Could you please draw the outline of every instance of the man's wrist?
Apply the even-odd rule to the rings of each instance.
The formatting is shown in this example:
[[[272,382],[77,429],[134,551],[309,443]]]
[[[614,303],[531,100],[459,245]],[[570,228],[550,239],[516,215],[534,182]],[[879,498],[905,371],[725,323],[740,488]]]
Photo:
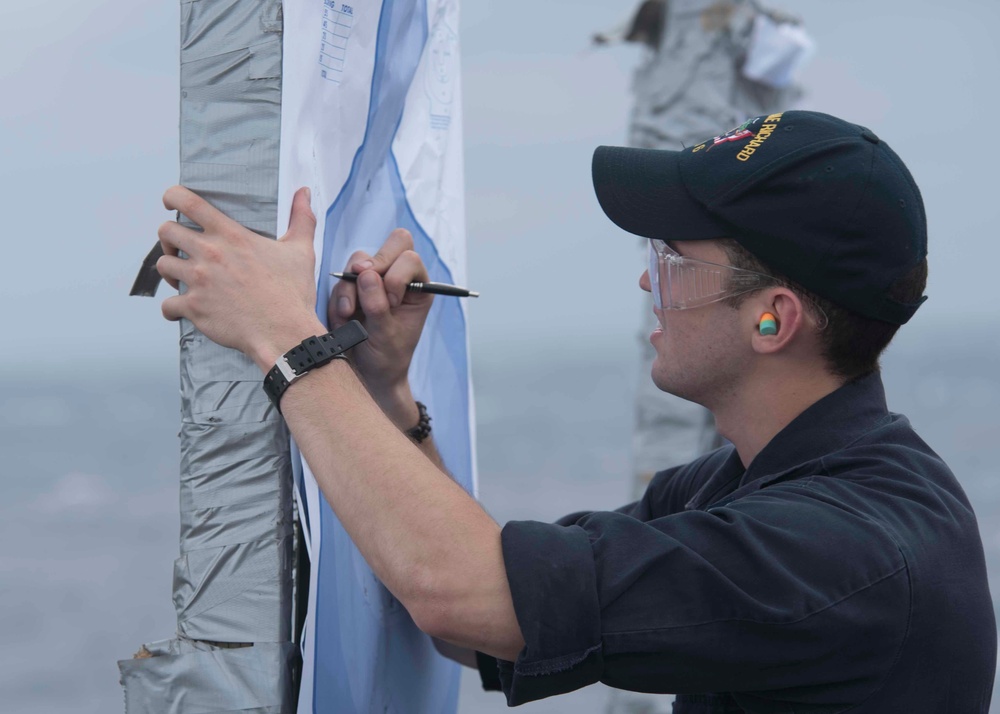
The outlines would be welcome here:
[[[327,328],[317,319],[308,320],[303,319],[282,326],[260,340],[252,349],[251,357],[264,374],[268,373],[278,360],[287,352],[309,337],[326,334]]]
[[[289,388],[313,369],[323,367],[332,361],[348,359],[344,353],[367,339],[368,335],[360,322],[353,320],[328,333],[309,335],[276,359],[275,365],[265,373],[262,385],[265,392],[280,413],[282,397]],[[265,349],[259,352],[261,362],[266,363],[274,353],[274,348],[266,346],[280,343],[265,343]]]

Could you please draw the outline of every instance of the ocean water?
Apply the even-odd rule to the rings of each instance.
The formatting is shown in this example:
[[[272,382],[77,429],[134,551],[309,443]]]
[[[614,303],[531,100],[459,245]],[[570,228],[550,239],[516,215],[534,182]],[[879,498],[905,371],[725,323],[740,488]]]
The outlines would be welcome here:
[[[119,375],[67,372],[60,376],[0,376],[0,478],[0,711],[40,714],[102,714],[124,710],[115,660],[130,657],[142,643],[172,636],[175,622],[171,600],[171,567],[177,551],[178,392],[175,372]],[[595,350],[565,345],[547,350],[475,350],[475,362],[480,498],[495,519],[554,519],[573,510],[615,507],[625,502],[631,487],[630,448],[632,393],[638,378],[638,354],[633,344]],[[955,328],[902,334],[883,362],[890,408],[908,414],[919,432],[952,466],[975,505],[990,568],[992,592],[1000,598],[1000,485],[995,466],[1000,460],[1000,378],[1000,330]],[[596,686],[520,708],[529,713],[605,712],[610,690]],[[507,710],[501,695],[480,692],[477,676],[470,671],[463,681],[459,712],[491,713]]]

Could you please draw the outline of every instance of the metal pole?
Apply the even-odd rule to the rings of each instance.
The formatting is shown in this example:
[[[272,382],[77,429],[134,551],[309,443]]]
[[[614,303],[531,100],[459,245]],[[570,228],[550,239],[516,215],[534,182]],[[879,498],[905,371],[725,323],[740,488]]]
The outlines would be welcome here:
[[[180,381],[181,393],[180,556],[175,563],[173,600],[177,614],[176,638],[144,645],[135,659],[119,662],[128,714],[175,712],[227,712],[242,710],[289,714],[294,711],[300,663],[297,646],[292,642],[294,541],[295,535],[288,436],[280,418],[260,388],[260,374],[254,364],[240,353],[215,345],[184,320],[180,336]],[[282,7],[280,0],[181,0],[180,181],[248,228],[275,238],[281,98]]]

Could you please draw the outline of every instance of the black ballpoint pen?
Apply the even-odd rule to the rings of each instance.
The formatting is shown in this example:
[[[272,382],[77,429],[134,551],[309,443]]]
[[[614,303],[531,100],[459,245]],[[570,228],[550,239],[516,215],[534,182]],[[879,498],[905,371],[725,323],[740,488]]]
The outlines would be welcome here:
[[[442,283],[432,282],[411,282],[406,289],[409,291],[460,297],[479,297],[479,293],[460,287]],[[355,273],[347,272],[345,273],[330,273],[331,276],[350,282],[356,282],[358,275]]]

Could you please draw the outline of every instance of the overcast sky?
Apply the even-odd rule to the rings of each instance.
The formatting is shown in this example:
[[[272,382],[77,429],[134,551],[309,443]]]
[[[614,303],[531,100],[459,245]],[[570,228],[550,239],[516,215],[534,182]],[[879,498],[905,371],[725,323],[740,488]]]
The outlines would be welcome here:
[[[139,3],[113,0],[86,3],[52,0],[44,4],[4,2],[0,14],[6,33],[0,52],[0,182],[5,231],[0,296],[6,309],[0,347],[0,370],[42,363],[76,369],[100,360],[108,365],[175,368],[177,327],[159,318],[159,299],[128,298],[127,292],[160,222],[169,217],[159,204],[162,191],[177,180],[178,2]],[[589,161],[596,144],[624,142],[629,103],[628,84],[639,55],[635,47],[588,50],[589,34],[617,24],[630,14],[634,3],[587,0],[464,2],[462,23],[470,286],[485,294],[472,310],[471,329],[476,349],[489,349],[524,334],[527,338],[578,341],[599,331],[613,339],[632,339],[644,306],[635,284],[642,265],[634,242],[603,218],[590,187]],[[994,155],[998,50],[993,35],[1000,19],[1000,4],[983,0],[802,1],[773,4],[802,15],[820,50],[801,78],[808,92],[801,106],[834,113],[871,127],[903,156],[923,190],[931,227],[931,298],[912,323],[922,330],[942,320],[968,320],[971,327],[996,316],[995,273],[1000,257]]]

